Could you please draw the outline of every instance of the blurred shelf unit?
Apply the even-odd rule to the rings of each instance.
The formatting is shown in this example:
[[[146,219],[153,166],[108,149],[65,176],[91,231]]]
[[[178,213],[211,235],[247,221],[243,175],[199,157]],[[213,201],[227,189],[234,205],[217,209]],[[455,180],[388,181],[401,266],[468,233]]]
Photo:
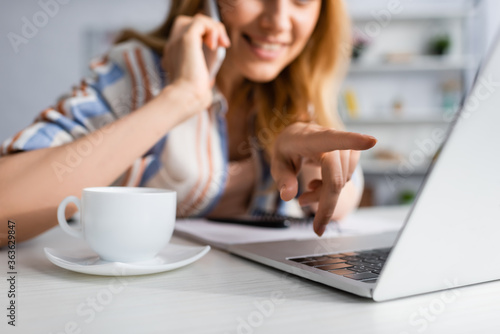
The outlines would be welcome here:
[[[415,56],[407,62],[402,63],[380,62],[355,62],[351,64],[349,73],[352,74],[382,73],[391,72],[436,72],[465,71],[473,69],[475,68],[470,56],[457,58],[449,58],[445,56]]]
[[[360,161],[368,184],[375,195],[375,204],[396,204],[401,193],[416,193],[435,153],[442,144],[436,138],[444,139],[447,129],[474,79],[486,41],[480,37],[485,35],[480,20],[481,0],[425,0],[417,1],[347,0],[353,24],[354,46],[353,57],[347,77],[343,84],[339,101],[339,110],[347,130],[369,134],[379,138],[378,144],[371,150],[364,152]],[[412,159],[421,158],[420,164],[412,166],[412,172],[401,177],[401,165]],[[408,184],[398,183],[399,190],[387,188],[387,177],[394,177],[399,181],[408,179]],[[422,149],[424,143],[433,150]]]
[[[480,0],[392,1],[372,1],[348,0],[354,28],[354,44],[353,59],[341,93],[339,110],[345,123],[348,127],[375,125],[432,125],[438,123],[445,124],[451,113],[457,112],[463,97],[473,81],[479,62],[478,47],[477,16]]]
[[[356,126],[400,126],[431,125],[446,125],[451,123],[450,118],[442,117],[400,117],[386,118],[382,117],[374,118],[376,117],[371,118],[365,117],[367,118],[348,119],[343,122],[347,127]],[[440,111],[435,113],[437,114],[442,113],[441,109]]]
[[[390,118],[394,117],[400,119],[404,116],[416,121],[395,121],[395,124],[422,123],[424,118],[429,118],[431,123],[452,111],[456,111],[466,90],[470,87],[479,62],[473,30],[477,12],[478,1],[468,0],[448,1],[444,0],[415,2],[401,1],[388,1],[390,2],[350,0],[349,4],[354,28],[354,45],[353,58],[347,78],[344,85],[341,107],[344,121],[350,125],[366,124],[371,121],[375,124],[390,124]],[[378,113],[369,110],[382,110],[386,112]],[[424,112],[415,113],[418,109]]]

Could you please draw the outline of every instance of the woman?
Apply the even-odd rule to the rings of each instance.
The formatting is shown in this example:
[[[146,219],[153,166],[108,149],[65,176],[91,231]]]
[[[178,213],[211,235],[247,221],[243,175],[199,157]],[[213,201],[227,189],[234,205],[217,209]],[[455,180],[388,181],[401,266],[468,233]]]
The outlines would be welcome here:
[[[296,195],[304,188],[298,199],[300,205],[315,211],[314,231],[321,236],[330,220],[342,218],[358,204],[362,183],[351,181],[359,156],[358,151],[371,148],[377,142],[373,137],[336,130],[342,127],[334,112],[334,88],[345,71],[350,48],[348,19],[341,0],[218,0],[223,25],[203,15],[203,0],[174,0],[167,21],[149,36],[125,30],[116,46],[105,56],[91,65],[95,75],[41,114],[34,124],[2,143],[0,163],[0,221],[16,220],[17,241],[26,240],[56,225],[56,207],[65,196],[80,194],[82,188],[90,186],[127,185],[171,188],[178,192],[178,216],[224,216],[265,211],[270,213],[297,214]],[[202,47],[203,43],[213,50],[219,47],[227,48],[227,55],[214,83],[210,79]],[[0,233],[5,234],[7,225],[2,223]],[[76,211],[68,209],[70,217]]]

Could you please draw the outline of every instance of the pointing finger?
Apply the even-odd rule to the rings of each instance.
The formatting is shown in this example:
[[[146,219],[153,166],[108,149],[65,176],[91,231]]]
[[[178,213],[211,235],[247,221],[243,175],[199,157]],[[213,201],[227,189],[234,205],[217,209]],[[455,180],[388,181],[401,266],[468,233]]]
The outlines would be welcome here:
[[[321,195],[319,201],[318,209],[313,223],[315,232],[320,236],[324,233],[326,227],[330,221],[337,203],[341,191],[344,185],[344,179],[339,151],[325,154],[322,159],[321,174],[322,172],[322,180],[323,184],[321,190]]]
[[[309,134],[301,143],[317,153],[328,152],[338,150],[366,150],[371,148],[375,145],[377,141],[374,137],[357,133],[341,131],[330,129],[326,129],[321,131]]]

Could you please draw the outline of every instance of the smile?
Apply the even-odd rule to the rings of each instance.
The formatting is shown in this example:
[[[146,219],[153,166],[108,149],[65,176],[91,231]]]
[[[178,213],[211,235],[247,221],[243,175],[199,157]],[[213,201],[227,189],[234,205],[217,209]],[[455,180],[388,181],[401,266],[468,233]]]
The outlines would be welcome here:
[[[254,53],[256,55],[260,58],[267,60],[272,60],[278,57],[288,44],[284,43],[281,43],[262,41],[257,40],[250,37],[249,35],[243,34],[243,38],[248,44]]]

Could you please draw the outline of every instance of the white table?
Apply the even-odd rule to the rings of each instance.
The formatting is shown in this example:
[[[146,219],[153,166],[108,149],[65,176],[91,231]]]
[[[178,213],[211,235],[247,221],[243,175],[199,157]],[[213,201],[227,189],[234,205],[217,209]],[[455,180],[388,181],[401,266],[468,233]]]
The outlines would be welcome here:
[[[361,298],[254,263],[215,249],[211,250],[204,258],[186,267],[174,271],[151,275],[119,278],[92,276],[71,272],[55,266],[45,259],[43,247],[64,248],[84,247],[81,241],[68,237],[57,227],[33,240],[17,246],[17,327],[7,326],[6,308],[8,286],[5,278],[1,278],[0,289],[2,304],[0,333],[221,333],[396,333],[498,333],[500,326],[500,281],[457,289],[454,294],[449,293],[445,296],[441,292],[381,303]],[[364,210],[355,214],[401,217],[402,211],[388,209]],[[5,277],[7,271],[7,252],[4,248],[0,253],[1,276]],[[174,237],[173,242],[181,244],[193,243]],[[495,254],[484,254],[493,258]]]

